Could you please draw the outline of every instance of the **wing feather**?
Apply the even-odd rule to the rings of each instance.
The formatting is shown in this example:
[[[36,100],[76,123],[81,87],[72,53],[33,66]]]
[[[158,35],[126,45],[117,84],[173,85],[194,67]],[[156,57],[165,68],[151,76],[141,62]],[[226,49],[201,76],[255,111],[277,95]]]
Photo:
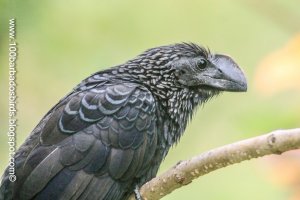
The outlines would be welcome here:
[[[126,188],[131,186],[121,187],[119,181],[126,181],[130,184],[149,169],[151,160],[157,147],[157,132],[155,110],[155,102],[150,92],[146,89],[134,84],[120,84],[118,85],[101,85],[101,88],[93,88],[69,95],[67,99],[59,104],[57,109],[53,109],[52,115],[41,132],[41,140],[40,146],[45,146],[47,153],[43,159],[29,159],[26,165],[30,165],[34,167],[31,172],[27,177],[20,191],[20,196],[25,197],[22,199],[29,199],[33,197],[44,197],[57,189],[55,182],[60,180],[65,176],[70,177],[63,183],[59,185],[64,192],[60,193],[60,199],[101,199],[122,196],[124,192],[121,188]],[[34,160],[38,163],[33,165]]]

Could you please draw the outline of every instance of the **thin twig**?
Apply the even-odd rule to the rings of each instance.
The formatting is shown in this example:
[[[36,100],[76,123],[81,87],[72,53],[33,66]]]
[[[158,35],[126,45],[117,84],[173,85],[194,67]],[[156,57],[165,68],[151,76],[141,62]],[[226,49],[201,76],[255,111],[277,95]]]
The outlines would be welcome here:
[[[179,163],[164,173],[148,182],[141,187],[140,192],[144,200],[156,200],[161,198],[170,193],[176,189],[188,184],[200,176],[204,175],[220,168],[221,168],[250,159],[272,154],[280,154],[287,151],[300,148],[300,128],[295,129],[285,130],[277,130],[267,134],[244,140],[217,148],[201,154],[190,159]],[[135,200],[134,196],[132,195],[129,200]]]

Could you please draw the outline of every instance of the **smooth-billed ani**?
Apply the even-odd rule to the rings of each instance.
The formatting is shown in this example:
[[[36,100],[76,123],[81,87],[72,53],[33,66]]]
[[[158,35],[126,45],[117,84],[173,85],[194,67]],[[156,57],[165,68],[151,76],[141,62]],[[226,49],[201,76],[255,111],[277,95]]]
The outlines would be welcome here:
[[[70,200],[85,199],[96,200],[105,199],[110,200],[126,199],[134,190],[135,186],[141,186],[155,176],[163,159],[167,154],[170,147],[178,141],[197,107],[222,91],[246,91],[247,87],[245,76],[233,59],[226,55],[214,54],[202,47],[192,43],[182,43],[149,49],[135,58],[125,63],[106,70],[97,72],[84,80],[50,110],[43,118],[16,153],[15,158],[16,182],[10,182],[8,168],[4,173],[1,184],[0,193],[0,200],[16,199],[25,200],[33,199],[38,200]]]

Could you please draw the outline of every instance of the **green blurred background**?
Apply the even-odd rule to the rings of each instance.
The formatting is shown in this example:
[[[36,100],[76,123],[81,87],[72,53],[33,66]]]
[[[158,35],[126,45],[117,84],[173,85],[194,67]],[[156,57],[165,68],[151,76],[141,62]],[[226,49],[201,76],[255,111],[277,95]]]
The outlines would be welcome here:
[[[300,30],[300,2],[296,0],[286,1],[277,0],[257,1],[220,0],[202,1],[157,0],[149,1],[130,0],[92,1],[63,1],[59,0],[35,1],[31,0],[10,2],[1,0],[1,19],[0,42],[1,106],[0,125],[2,129],[0,137],[0,173],[4,170],[8,160],[7,130],[8,50],[8,17],[15,16],[17,20],[17,37],[19,56],[17,61],[18,105],[18,121],[17,140],[19,146],[47,111],[79,82],[92,73],[124,62],[150,47],[180,42],[194,42],[208,47],[215,52],[221,52],[231,55],[244,70],[247,76],[249,88],[248,93],[225,93],[206,104],[204,108],[199,109],[180,142],[168,155],[160,169],[160,173],[171,167],[180,160],[187,159],[209,149],[281,128],[292,128],[300,126],[300,99],[299,90],[289,89],[270,95],[266,95],[254,86],[257,67],[261,60],[270,53],[281,47]],[[291,194],[290,188],[274,182],[269,176],[262,160],[258,159],[225,168],[202,177],[188,186],[175,191],[163,199],[210,199],[277,200],[288,199]]]

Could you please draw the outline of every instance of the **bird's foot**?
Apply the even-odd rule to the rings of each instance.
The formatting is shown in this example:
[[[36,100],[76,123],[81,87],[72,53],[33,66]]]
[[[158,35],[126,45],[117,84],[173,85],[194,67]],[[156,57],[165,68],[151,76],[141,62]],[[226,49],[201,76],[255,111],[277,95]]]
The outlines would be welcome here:
[[[139,189],[140,189],[138,185],[136,185],[134,191],[136,200],[143,200],[143,199],[139,191]]]

